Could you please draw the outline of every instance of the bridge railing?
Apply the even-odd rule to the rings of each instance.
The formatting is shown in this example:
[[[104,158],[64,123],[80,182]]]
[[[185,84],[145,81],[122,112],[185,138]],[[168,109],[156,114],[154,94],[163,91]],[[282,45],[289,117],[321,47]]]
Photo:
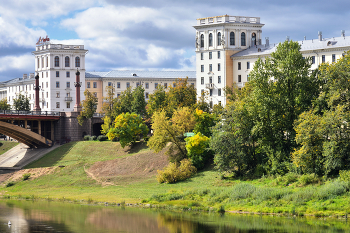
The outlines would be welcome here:
[[[30,111],[12,110],[0,110],[0,114],[9,115],[28,115],[45,116],[60,116],[60,112],[50,111]]]

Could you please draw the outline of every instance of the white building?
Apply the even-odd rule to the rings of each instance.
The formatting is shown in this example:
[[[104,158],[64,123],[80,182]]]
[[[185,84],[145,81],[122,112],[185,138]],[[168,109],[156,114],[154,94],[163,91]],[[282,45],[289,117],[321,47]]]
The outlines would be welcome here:
[[[208,92],[210,104],[219,104],[226,105],[226,100],[223,91],[223,87],[230,86],[235,82],[241,89],[249,80],[249,74],[258,58],[265,58],[275,51],[278,44],[269,44],[268,36],[263,46],[261,38],[263,24],[260,23],[260,17],[254,17],[230,16],[226,15],[213,17],[197,19],[196,32],[196,63],[197,93],[199,97],[202,93]],[[315,69],[321,64],[325,62],[334,62],[350,49],[350,37],[346,37],[344,31],[341,30],[340,37],[323,38],[320,31],[316,39],[298,41],[301,46],[301,53],[306,57],[312,57],[312,65],[311,69]]]
[[[73,45],[51,44],[48,42],[37,42],[36,50],[32,53],[35,55],[35,73],[39,75],[39,85],[41,86],[40,95],[40,106],[42,111],[73,111],[76,99],[76,96],[74,83],[76,79],[75,71],[79,70],[80,74],[81,90],[80,88],[82,94],[85,89],[85,56],[88,51],[84,49],[84,45]],[[81,100],[85,98],[81,93]]]

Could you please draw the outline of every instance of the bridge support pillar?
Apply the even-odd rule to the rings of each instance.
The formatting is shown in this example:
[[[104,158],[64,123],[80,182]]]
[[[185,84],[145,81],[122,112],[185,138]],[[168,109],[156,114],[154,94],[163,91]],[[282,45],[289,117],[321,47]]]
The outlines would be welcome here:
[[[41,126],[41,122],[42,121],[38,120],[38,134],[41,135],[42,135]]]
[[[55,122],[51,121],[51,140],[54,141],[55,140],[54,135],[54,123]]]
[[[24,123],[24,128],[27,129],[27,120],[25,120]]]

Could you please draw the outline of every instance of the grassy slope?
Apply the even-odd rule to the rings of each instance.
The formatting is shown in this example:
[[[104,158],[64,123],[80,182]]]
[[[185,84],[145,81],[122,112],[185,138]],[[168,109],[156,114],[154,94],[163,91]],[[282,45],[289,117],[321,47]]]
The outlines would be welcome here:
[[[0,193],[15,196],[33,196],[43,198],[66,198],[78,200],[87,200],[115,202],[140,202],[144,200],[151,203],[158,203],[195,208],[213,207],[218,208],[223,205],[226,210],[238,211],[288,213],[292,214],[343,215],[350,212],[350,201],[349,192],[339,191],[340,182],[334,181],[328,181],[325,185],[317,184],[299,187],[297,182],[289,186],[277,183],[275,179],[263,179],[251,181],[227,180],[221,180],[219,174],[212,170],[201,171],[194,177],[186,181],[175,184],[158,184],[154,178],[146,178],[141,181],[134,182],[124,181],[115,186],[103,186],[86,175],[83,167],[88,167],[98,161],[106,161],[134,155],[142,151],[144,152],[150,150],[142,144],[131,150],[123,150],[118,143],[106,142],[71,142],[53,151],[38,161],[28,166],[28,168],[59,166],[54,173],[32,180],[17,182],[14,186],[6,188],[1,185]]]
[[[19,144],[18,142],[6,141],[0,141],[0,155],[4,154],[6,152]]]

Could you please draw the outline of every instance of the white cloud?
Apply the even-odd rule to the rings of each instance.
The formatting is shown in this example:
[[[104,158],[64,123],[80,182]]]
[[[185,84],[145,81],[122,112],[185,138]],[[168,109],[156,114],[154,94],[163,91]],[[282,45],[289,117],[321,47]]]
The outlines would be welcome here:
[[[17,56],[8,56],[0,57],[0,72],[3,72],[9,70],[16,70],[14,69],[23,70],[28,70],[28,73],[34,70],[34,59],[33,55],[29,54],[23,54],[25,55]]]

